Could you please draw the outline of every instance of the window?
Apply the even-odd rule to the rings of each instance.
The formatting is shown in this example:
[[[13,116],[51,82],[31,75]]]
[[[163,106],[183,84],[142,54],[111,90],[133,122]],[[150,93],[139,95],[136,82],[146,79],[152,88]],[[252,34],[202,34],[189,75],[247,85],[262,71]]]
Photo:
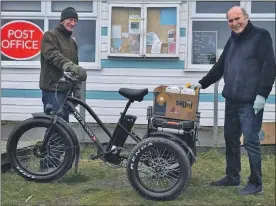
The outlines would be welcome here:
[[[78,46],[79,52],[79,61],[82,62],[95,62],[96,54],[96,41],[95,43],[96,37],[96,20],[82,20],[80,21],[79,21],[72,35],[72,37],[76,42]],[[59,20],[50,20],[49,23],[49,28],[52,29],[56,27],[56,26],[59,22]]]
[[[223,51],[225,45],[231,33],[231,30],[228,26],[226,16],[227,11],[232,7],[236,5],[244,7],[249,14],[249,18],[254,25],[260,27],[267,29],[272,37],[274,50],[275,52],[275,2],[255,1],[219,1],[215,2],[211,1],[195,1],[193,2],[189,2],[189,18],[187,40],[187,51],[188,57],[186,63],[186,70],[208,71],[218,59]]]
[[[87,17],[96,16],[97,14],[97,8],[96,1],[71,1],[73,0],[67,1],[58,1],[54,0],[56,1],[52,1],[51,6],[48,7],[48,13],[51,15],[59,15],[60,12],[66,7],[71,7],[75,8],[78,12],[78,15],[82,17]]]
[[[70,7],[68,6],[74,7],[77,11],[82,13],[83,12],[93,12],[93,4],[90,3],[92,2],[86,1],[71,2],[57,1],[53,1],[51,5],[51,11],[54,12],[60,12],[62,11],[64,7]]]
[[[270,1],[253,1],[251,4],[251,13],[254,14],[259,14],[266,13],[275,14],[276,2]]]
[[[10,21],[19,20],[25,20],[33,23],[41,28],[45,32],[51,29],[54,29],[59,22],[60,15],[62,10],[70,5],[78,11],[79,21],[73,32],[72,36],[75,40],[78,46],[79,52],[79,64],[86,68],[99,69],[99,31],[99,24],[97,16],[98,4],[93,1],[22,1],[1,1],[1,13],[2,11],[1,22],[2,26]],[[1,62],[3,67],[34,68],[40,68],[40,56],[39,54],[30,59],[22,60],[17,60],[11,59],[1,52]]]
[[[240,2],[235,1],[223,2],[209,1],[203,2],[203,1],[201,2],[196,2],[195,7],[196,5],[196,13],[214,13],[225,14],[229,9],[230,8],[234,6],[239,6],[240,4]]]
[[[2,0],[1,3],[1,18],[4,16],[21,16],[19,17],[26,16],[34,16],[34,17],[43,15],[45,12],[45,2],[41,1],[16,1]]]
[[[1,4],[1,11],[4,12],[41,12],[41,2],[35,1],[37,2],[29,1],[2,1]]]
[[[154,4],[156,5],[147,4],[143,5],[137,4],[126,6],[115,4],[117,5],[110,5],[110,20],[109,52],[109,56],[139,57],[178,57],[179,51],[178,52],[179,36],[179,22],[178,17],[179,10],[178,5],[170,5]]]

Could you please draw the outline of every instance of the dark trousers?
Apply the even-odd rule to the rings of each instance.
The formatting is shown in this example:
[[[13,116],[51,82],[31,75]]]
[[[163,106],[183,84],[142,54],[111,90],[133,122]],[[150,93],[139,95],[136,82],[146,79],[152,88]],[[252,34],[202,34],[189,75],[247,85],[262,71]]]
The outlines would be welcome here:
[[[260,146],[259,133],[262,126],[263,114],[263,110],[260,111],[255,115],[253,108],[253,104],[236,104],[230,101],[226,101],[225,114],[225,118],[224,133],[226,145],[226,175],[234,180],[240,180],[241,163],[240,146],[240,138],[243,133],[244,139],[244,146],[247,151],[249,159],[251,173],[249,177],[249,182],[257,185],[261,185],[262,183],[261,145]]]
[[[49,133],[48,128],[45,133],[45,137],[49,135],[50,135],[49,144],[51,149],[48,151],[49,155],[44,159],[40,161],[40,168],[43,170],[47,169],[51,167],[57,167],[60,163],[60,156],[62,153],[62,151],[60,151],[61,146],[63,143],[58,134],[47,134]],[[60,105],[64,100],[66,96],[66,93],[60,92],[57,93],[58,103],[56,100],[55,96],[55,92],[45,91],[43,89],[42,94],[42,99],[44,110],[45,113],[46,105],[48,104],[52,105],[54,111],[58,110]],[[62,113],[62,117],[65,121],[69,122],[69,112],[65,107]],[[58,154],[58,150],[59,152],[61,154]]]
[[[44,113],[45,111],[46,105],[49,104],[53,106],[53,110],[56,111],[58,110],[60,105],[64,100],[66,96],[67,93],[63,92],[57,92],[58,102],[56,100],[55,96],[55,92],[48,91],[42,90],[42,100],[44,107]],[[68,109],[67,111],[65,107],[63,113],[62,117],[65,121],[69,122],[69,114]]]

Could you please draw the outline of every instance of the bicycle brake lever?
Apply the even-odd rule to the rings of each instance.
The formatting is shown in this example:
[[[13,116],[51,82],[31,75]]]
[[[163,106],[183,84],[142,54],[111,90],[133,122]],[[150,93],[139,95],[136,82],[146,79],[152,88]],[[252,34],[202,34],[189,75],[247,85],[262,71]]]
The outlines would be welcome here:
[[[63,77],[64,76],[72,77],[73,76],[71,72],[64,72],[64,73]]]
[[[68,81],[63,77],[61,77],[58,81],[59,83],[66,82]]]

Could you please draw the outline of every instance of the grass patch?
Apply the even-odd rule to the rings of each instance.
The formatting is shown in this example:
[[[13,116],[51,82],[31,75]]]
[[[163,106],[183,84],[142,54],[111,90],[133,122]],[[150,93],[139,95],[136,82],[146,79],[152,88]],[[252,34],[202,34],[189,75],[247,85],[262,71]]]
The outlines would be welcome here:
[[[251,205],[266,206],[275,205],[275,155],[263,155],[263,172],[264,194],[253,196],[241,196],[237,194],[238,190],[242,187],[217,188],[209,186],[210,182],[223,176],[225,172],[225,157],[223,153],[213,150],[198,154],[198,161],[193,165],[192,172],[192,178],[187,189],[176,200],[167,202],[157,202],[146,200],[136,194],[129,184],[127,180],[125,169],[115,169],[111,168],[101,161],[89,161],[86,155],[90,153],[89,148],[82,151],[82,159],[79,165],[79,173],[75,174],[73,169],[68,172],[65,176],[55,182],[42,184],[29,182],[25,180],[11,171],[2,175],[2,183],[1,187],[2,193],[2,205],[146,205],[197,205]],[[245,185],[250,171],[247,155],[242,155],[242,169],[241,173],[242,179],[242,185]],[[24,202],[31,196],[32,196],[26,203]]]

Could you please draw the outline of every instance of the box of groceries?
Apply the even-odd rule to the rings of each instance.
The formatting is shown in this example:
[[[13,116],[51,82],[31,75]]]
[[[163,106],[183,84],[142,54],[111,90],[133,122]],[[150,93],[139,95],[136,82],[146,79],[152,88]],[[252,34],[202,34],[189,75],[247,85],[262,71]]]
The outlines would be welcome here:
[[[199,91],[192,88],[188,85],[184,86],[171,86],[161,85],[154,89],[154,98],[153,111],[153,115],[163,117],[175,119],[184,120],[194,121],[196,117],[196,113],[198,109],[199,99]]]

